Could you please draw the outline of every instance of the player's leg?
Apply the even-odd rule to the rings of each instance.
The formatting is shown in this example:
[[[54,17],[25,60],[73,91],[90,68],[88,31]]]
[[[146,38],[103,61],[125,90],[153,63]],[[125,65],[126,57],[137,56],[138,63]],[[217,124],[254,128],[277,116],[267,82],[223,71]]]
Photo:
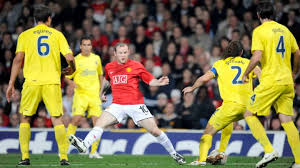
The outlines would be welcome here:
[[[217,164],[225,164],[226,160],[226,158],[225,151],[229,142],[230,138],[232,134],[233,128],[233,123],[230,123],[229,125],[222,129],[221,137],[220,142],[220,146],[218,150],[215,150],[211,151],[206,160],[208,163]]]
[[[279,112],[279,117],[282,126],[287,135],[288,141],[295,159],[295,165],[300,167],[300,146],[299,133],[293,121],[292,122],[293,110],[293,106],[294,90],[293,85],[289,85],[291,86],[286,86],[285,92],[278,98],[274,105],[274,106],[276,110],[278,114]]]
[[[295,126],[294,122],[292,121],[292,117],[284,114],[279,113],[279,118],[281,122],[282,127],[283,127],[285,132],[286,132],[288,140],[290,146],[295,159],[295,164],[299,164],[300,167],[300,146],[299,133],[296,127]]]
[[[22,158],[18,165],[30,165],[29,156],[29,144],[31,135],[30,128],[30,124],[31,116],[35,114],[39,103],[41,100],[41,90],[40,86],[30,86],[25,83],[23,86],[21,101],[20,106],[21,120],[20,118],[19,137],[20,145],[22,156]]]
[[[167,150],[169,154],[175,154],[176,152],[171,142],[165,133],[158,128],[155,122],[154,118],[148,118],[140,121],[138,121],[138,124],[144,128],[157,139],[158,142]]]
[[[20,161],[19,165],[30,165],[29,156],[29,144],[31,135],[30,126],[31,116],[24,116],[22,113],[21,115],[19,131],[19,139],[21,151],[22,156],[21,163]]]
[[[116,104],[112,104],[105,110],[97,120],[96,123],[93,128],[88,134],[83,141],[80,139],[76,137],[71,135],[69,138],[69,140],[73,146],[75,146],[78,150],[80,152],[86,152],[87,149],[96,141],[102,136],[103,130],[105,128],[108,126],[115,124],[122,121],[122,120],[126,115],[123,110],[121,105]]]
[[[66,138],[69,139],[67,138],[71,135],[75,135],[76,131],[77,128],[82,118],[82,116],[80,115],[73,115],[72,117],[71,124],[70,122],[67,129]],[[67,151],[68,150],[69,144],[67,140]]]
[[[87,117],[92,119],[93,126],[95,126],[97,121],[102,113],[102,104],[99,95],[95,96],[88,97],[89,107],[88,108],[88,115]],[[89,156],[91,158],[93,158],[102,159],[103,157],[99,155],[97,151],[99,144],[101,138],[100,138],[92,144],[91,149]]]
[[[62,120],[62,115],[60,116],[52,116],[51,119],[52,123],[54,126],[54,130],[55,136],[59,151],[60,161],[61,165],[69,165],[68,161],[67,152],[67,145],[66,132],[65,127]]]
[[[250,104],[248,104],[246,112],[244,113],[244,117],[253,135],[262,146],[263,146],[265,153],[270,153],[274,151],[274,149],[268,138],[266,134],[266,132],[263,126],[256,116],[257,115],[261,116],[265,116],[269,115],[270,111],[270,107],[272,106],[274,102],[280,94],[276,88],[277,87],[271,86],[265,86],[261,84],[256,88],[255,88],[253,96],[252,95]]]
[[[212,137],[216,134],[218,130],[222,129],[221,125],[220,118],[224,118],[220,116],[223,112],[224,107],[224,103],[223,106],[220,107],[217,112],[216,111],[210,119],[200,140],[199,151],[199,156],[198,160],[195,161],[190,163],[190,165],[195,165],[193,166],[199,165],[203,166],[206,165],[206,161],[209,149],[211,148],[212,142]]]
[[[76,131],[77,128],[81,120],[85,115],[85,112],[88,108],[88,96],[83,94],[77,93],[75,93],[73,98],[72,111],[72,120],[70,124],[69,123],[66,136],[67,146],[66,145],[67,151],[69,147],[69,143],[68,139],[70,135],[75,135]]]
[[[213,136],[220,130],[226,127],[233,122],[239,120],[243,117],[243,113],[246,107],[239,104],[226,102],[222,104],[222,106],[218,108],[214,114],[211,117],[200,140],[199,158],[198,160],[191,163],[189,164],[192,165],[206,165],[207,158],[208,152],[211,147],[212,141]],[[217,160],[213,159],[215,160],[207,161],[214,164],[216,164],[222,160],[224,158],[220,158]]]
[[[279,155],[270,142],[266,134],[266,132],[263,126],[260,122],[256,116],[257,115],[261,116],[265,116],[269,115],[270,111],[270,108],[282,92],[276,85],[274,86],[269,86],[259,85],[255,90],[250,103],[247,107],[247,109],[244,115],[244,117],[255,139],[263,146],[265,153],[264,157],[256,164],[256,167],[261,168],[259,167],[264,167],[269,163],[278,159],[278,155]]]
[[[166,134],[158,128],[156,123],[152,115],[146,106],[147,105],[141,104],[139,105],[132,105],[124,106],[126,114],[130,116],[133,120],[135,124],[144,128],[157,139],[158,142],[167,150],[170,155],[174,155],[176,152],[172,144]]]
[[[99,155],[97,151],[99,144],[99,143],[101,139],[101,136],[99,139],[92,144],[90,153],[89,157],[91,158],[95,158],[102,159],[103,157]],[[96,121],[97,121],[99,117],[97,116],[91,116],[92,122],[93,122],[93,126],[96,125]]]
[[[252,134],[257,141],[263,146],[265,153],[270,153],[274,151],[274,149],[268,138],[266,134],[266,132],[263,126],[256,116],[251,112],[248,110],[247,109],[244,115],[246,121],[252,133]]]
[[[50,85],[44,85],[42,88],[42,98],[49,113],[51,115],[51,119],[54,126],[55,137],[57,142],[58,147],[60,156],[60,161],[61,165],[69,165],[68,160],[67,153],[67,149],[68,143],[67,143],[65,126],[64,126],[62,118],[63,112],[62,98],[61,93],[61,89],[59,84],[54,84]]]
[[[218,152],[223,153],[224,153],[227,147],[228,143],[233,131],[233,123],[230,124],[223,129],[222,130],[221,135],[220,146],[218,150]]]
[[[202,162],[206,162],[206,157],[207,159],[208,152],[211,147],[212,143],[212,137],[216,134],[218,130],[215,129],[212,125],[208,123],[202,136],[200,140],[200,145],[199,156],[199,160],[197,161]]]
[[[69,138],[70,143],[77,148],[79,152],[83,153],[86,152],[89,147],[101,137],[103,133],[103,129],[107,127],[108,126],[118,123],[119,121],[114,115],[108,112],[103,112],[101,116],[97,119],[96,124],[93,128],[88,134],[83,141],[79,138],[76,137],[72,135]]]
[[[147,118],[139,121],[137,122],[138,124],[139,125],[146,129],[149,133],[153,135],[156,139],[168,152],[179,164],[183,164],[186,163],[184,158],[181,155],[176,152],[170,140],[165,133],[158,128],[156,123],[153,117],[149,118]]]

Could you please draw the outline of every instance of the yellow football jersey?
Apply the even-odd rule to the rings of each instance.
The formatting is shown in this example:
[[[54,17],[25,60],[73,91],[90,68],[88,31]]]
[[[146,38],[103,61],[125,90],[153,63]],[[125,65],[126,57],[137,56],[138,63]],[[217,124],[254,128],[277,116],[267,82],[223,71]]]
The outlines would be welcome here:
[[[43,24],[40,24],[20,34],[17,42],[17,46],[16,53],[21,52],[25,53],[23,74],[24,72],[25,82],[28,84],[34,85],[53,84],[60,84],[61,68],[60,52],[64,55],[68,54],[72,52],[63,34],[55,29]]]
[[[101,60],[99,56],[92,53],[88,56],[83,56],[79,53],[75,58],[76,70],[72,75],[68,76],[67,77],[71,79],[73,78],[75,83],[76,83],[77,87],[75,90],[75,92],[86,94],[95,95],[99,95],[100,91],[99,75],[103,75],[102,66]]]
[[[252,46],[251,51],[260,50],[262,51],[261,66],[262,71],[261,76],[260,82],[264,84],[276,85],[293,84],[292,74],[291,67],[291,53],[294,53],[298,48],[297,42],[291,32],[284,26],[274,21],[270,21],[264,23],[256,28],[253,32],[252,42]]]
[[[250,61],[247,59],[240,57],[229,57],[229,58],[218,60],[220,61],[215,62],[211,70],[217,78],[220,94],[224,102],[228,101],[229,102],[235,102],[246,106],[250,99],[249,99],[253,92],[252,83],[252,78],[254,77],[253,72],[250,73],[249,78],[249,82],[244,84],[243,84],[242,80],[242,76],[244,73]]]

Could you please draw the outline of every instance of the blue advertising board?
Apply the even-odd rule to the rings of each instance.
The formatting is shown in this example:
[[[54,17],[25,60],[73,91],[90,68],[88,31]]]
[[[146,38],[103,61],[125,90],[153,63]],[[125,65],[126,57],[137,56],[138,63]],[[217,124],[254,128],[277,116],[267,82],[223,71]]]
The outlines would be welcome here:
[[[167,154],[167,153],[151,134],[136,130],[111,130],[109,131],[105,131],[100,142],[98,150],[100,154],[112,155],[113,154],[130,154],[134,155],[155,154]],[[232,135],[226,151],[227,155],[250,156],[258,156],[263,155],[263,147],[257,142],[249,131],[235,131]],[[182,154],[196,156],[199,154],[199,141],[203,131],[185,130],[166,130],[166,133],[177,151]],[[53,153],[58,153],[58,150],[53,129],[31,129],[30,152],[34,154]],[[20,153],[20,148],[18,138],[18,129],[0,129],[0,154],[13,153]],[[288,144],[285,132],[280,131],[267,132],[268,137],[275,148],[279,153],[280,156],[292,156],[292,153]],[[220,141],[220,132],[213,139],[213,141],[211,150],[218,148]],[[77,130],[76,135],[83,139],[87,134],[89,130]],[[70,147],[68,153],[76,153],[77,151],[74,147]]]

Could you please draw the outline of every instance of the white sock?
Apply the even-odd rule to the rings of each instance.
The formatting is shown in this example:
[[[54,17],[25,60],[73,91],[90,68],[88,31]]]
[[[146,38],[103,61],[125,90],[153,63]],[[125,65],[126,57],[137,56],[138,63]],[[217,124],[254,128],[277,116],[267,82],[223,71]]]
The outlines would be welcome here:
[[[161,135],[157,137],[155,137],[160,144],[168,151],[170,155],[175,154],[176,152],[170,140],[167,136],[163,131],[161,131]]]
[[[100,127],[94,127],[88,134],[85,138],[84,141],[85,146],[88,148],[96,141],[100,138],[101,138],[101,137],[103,133],[103,129]]]

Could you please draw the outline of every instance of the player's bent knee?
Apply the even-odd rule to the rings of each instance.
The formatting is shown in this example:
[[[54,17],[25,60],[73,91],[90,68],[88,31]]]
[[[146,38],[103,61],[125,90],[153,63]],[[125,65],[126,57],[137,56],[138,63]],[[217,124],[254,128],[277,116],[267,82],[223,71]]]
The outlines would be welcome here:
[[[53,116],[52,115],[51,120],[54,126],[63,124],[62,117],[63,116]]]
[[[286,123],[292,121],[292,116],[287,115],[280,113],[279,114],[279,119],[281,123]]]
[[[31,119],[31,116],[27,116],[21,115],[21,117],[20,122],[23,123],[30,123]]]
[[[82,116],[74,116],[72,119],[71,123],[73,124],[71,125],[78,126],[82,118]]]
[[[217,131],[212,125],[208,124],[207,125],[207,126],[204,131],[204,134],[208,134],[213,136],[214,135],[215,135]]]
[[[160,136],[160,135],[162,131],[160,129],[156,128],[153,128],[149,130],[149,133],[156,137]]]

